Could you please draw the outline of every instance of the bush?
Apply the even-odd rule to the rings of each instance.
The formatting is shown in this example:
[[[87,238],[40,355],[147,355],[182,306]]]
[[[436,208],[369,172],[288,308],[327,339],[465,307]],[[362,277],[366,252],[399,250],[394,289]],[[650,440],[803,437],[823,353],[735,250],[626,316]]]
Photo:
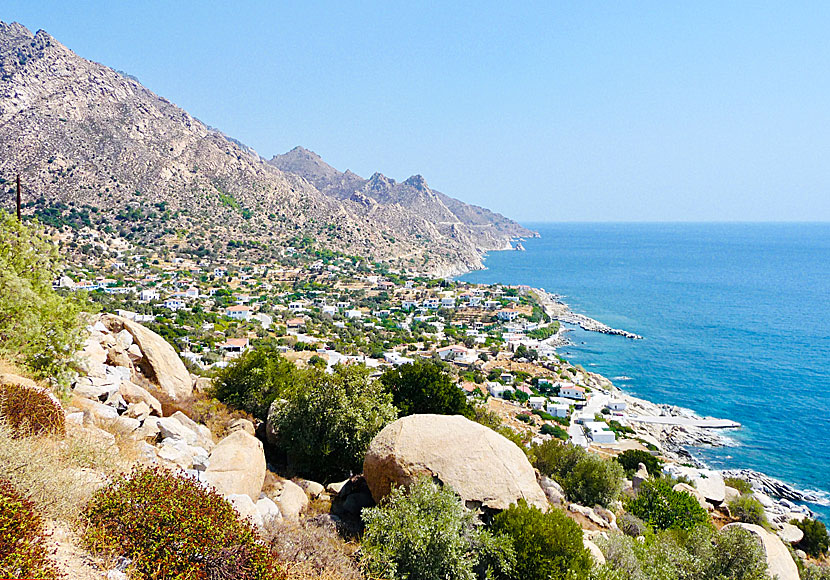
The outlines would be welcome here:
[[[123,556],[132,560],[129,570],[133,578],[150,580],[160,578],[242,578],[246,580],[266,580],[276,578],[276,570],[264,545],[259,542],[251,523],[241,520],[231,505],[215,492],[204,487],[197,481],[165,470],[136,467],[129,475],[121,476],[95,494],[85,512],[89,524],[82,540],[91,551],[113,557]]]
[[[644,536],[649,528],[645,522],[639,518],[629,513],[624,513],[619,517],[617,519],[617,523],[621,532],[628,536],[635,537]]]
[[[663,461],[657,457],[646,451],[640,450],[626,450],[615,458],[623,467],[626,474],[630,476],[637,471],[640,463],[644,464],[649,474],[654,477],[659,476],[662,472]]]
[[[406,364],[385,371],[380,378],[381,383],[392,393],[394,404],[400,411],[401,416],[429,413],[451,415],[462,415],[469,418],[474,417],[474,411],[467,401],[464,392],[458,388],[446,370],[444,364],[429,360],[416,360],[415,362]]]
[[[50,555],[45,543],[45,533],[41,519],[32,503],[20,495],[7,480],[0,480],[0,578],[28,578],[43,577],[56,578],[58,574],[50,560]]]
[[[15,435],[20,436],[48,434],[65,436],[65,417],[62,407],[57,399],[49,392],[41,387],[24,385],[16,382],[0,382],[0,416]]]
[[[801,573],[801,580],[830,580],[830,566],[820,566],[807,563]]]
[[[271,403],[278,397],[302,381],[302,372],[291,362],[284,358],[275,348],[266,347],[249,351],[240,356],[218,374],[210,391],[210,395],[225,403],[249,413],[262,420],[266,420]]]
[[[543,474],[553,478],[562,484],[566,475],[571,472],[577,463],[587,455],[586,451],[578,446],[551,440],[538,445],[534,445],[531,449],[531,463]]]
[[[540,433],[544,435],[551,435],[558,439],[564,441],[568,441],[569,435],[567,431],[561,427],[557,425],[544,424],[540,429]]]
[[[808,518],[801,521],[795,520],[790,522],[804,532],[804,536],[797,546],[808,554],[817,558],[825,554],[830,546],[830,537],[824,524],[820,521]]]
[[[582,531],[577,523],[566,516],[563,511],[552,508],[546,513],[535,507],[529,506],[524,500],[520,500],[518,505],[514,505],[494,517],[492,527],[493,533],[506,535],[510,540],[516,555],[516,565],[513,573],[508,578],[519,580],[554,580],[584,576],[592,566],[590,556],[583,544]]]
[[[725,485],[733,488],[737,490],[742,494],[747,494],[752,493],[753,490],[751,484],[745,480],[739,478],[731,477],[725,477],[724,480]]]
[[[16,361],[21,361],[39,377],[52,379],[63,385],[67,385],[75,353],[81,348],[84,323],[81,316],[82,304],[77,294],[65,298],[53,291],[52,282],[56,278],[59,259],[56,246],[48,239],[38,222],[22,224],[13,216],[0,209],[0,356]]]
[[[671,482],[664,479],[654,479],[643,482],[636,497],[629,500],[626,505],[627,511],[643,520],[656,529],[678,529],[689,530],[700,524],[709,522],[708,512],[702,507],[694,497],[689,494],[673,490]]]
[[[338,365],[332,374],[316,369],[306,370],[304,381],[285,394],[285,403],[275,408],[268,421],[276,428],[278,446],[286,452],[291,468],[308,478],[324,480],[340,479],[361,471],[365,453],[374,436],[388,423],[396,419],[396,412],[391,397],[378,382],[369,380],[369,370],[362,366],[342,367]]]
[[[533,446],[531,450],[531,462],[540,472],[553,478],[561,485],[568,499],[581,504],[590,506],[597,505],[607,506],[618,497],[622,489],[623,479],[623,470],[619,463],[602,459],[598,456],[590,454],[580,447],[555,440],[551,440],[539,445]]]
[[[474,524],[474,515],[463,506],[460,500],[450,488],[440,486],[425,478],[421,478],[412,484],[408,492],[402,487],[395,487],[379,506],[363,510],[363,517],[366,527],[362,545],[369,573],[378,578],[416,580],[468,580],[507,577],[515,563],[515,557],[509,542],[505,538],[495,537]]]
[[[270,524],[266,532],[267,540],[273,553],[279,560],[284,573],[289,578],[336,578],[340,580],[361,580],[362,576],[356,563],[352,556],[356,548],[342,539],[332,524],[319,524],[312,520],[306,519],[295,521],[280,519]]]
[[[738,521],[751,524],[766,526],[767,524],[764,508],[758,500],[750,496],[739,496],[728,503],[729,511],[732,517]]]

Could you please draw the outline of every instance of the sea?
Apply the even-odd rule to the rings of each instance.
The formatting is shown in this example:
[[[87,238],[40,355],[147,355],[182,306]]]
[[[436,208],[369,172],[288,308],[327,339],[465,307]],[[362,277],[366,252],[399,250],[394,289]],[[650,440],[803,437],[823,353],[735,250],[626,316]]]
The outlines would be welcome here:
[[[478,283],[527,284],[562,296],[571,309],[605,323],[644,336],[640,341],[575,329],[568,335],[573,344],[559,350],[566,358],[608,378],[624,391],[647,400],[690,408],[701,415],[732,419],[741,423],[743,428],[726,432],[735,446],[691,449],[692,453],[714,469],[752,468],[799,488],[820,491],[830,500],[830,223],[538,223],[525,225],[541,235],[523,242],[526,251],[496,251],[485,256],[486,269],[465,274],[461,280]],[[830,506],[806,504],[826,522],[830,522]]]

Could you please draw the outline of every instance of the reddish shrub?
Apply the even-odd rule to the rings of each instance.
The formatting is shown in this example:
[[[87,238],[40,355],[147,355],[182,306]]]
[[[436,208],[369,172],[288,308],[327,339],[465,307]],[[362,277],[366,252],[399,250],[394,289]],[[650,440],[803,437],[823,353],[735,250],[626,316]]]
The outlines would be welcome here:
[[[231,505],[212,490],[207,490],[196,480],[161,469],[135,468],[130,474],[121,477],[98,492],[91,501],[85,513],[90,524],[84,538],[85,543],[92,551],[114,556],[126,556],[132,560],[131,571],[134,578],[154,580],[159,578],[213,580],[229,578],[245,580],[273,580],[277,571],[267,549],[259,540],[252,525],[240,519]]]
[[[0,415],[17,436],[33,435],[46,433],[50,434],[65,435],[65,419],[62,407],[57,399],[45,389],[35,386],[29,386],[12,382],[0,382]]]
[[[45,545],[45,536],[41,518],[35,511],[32,503],[18,494],[7,480],[0,480],[0,578],[61,578],[49,559],[50,554]]]

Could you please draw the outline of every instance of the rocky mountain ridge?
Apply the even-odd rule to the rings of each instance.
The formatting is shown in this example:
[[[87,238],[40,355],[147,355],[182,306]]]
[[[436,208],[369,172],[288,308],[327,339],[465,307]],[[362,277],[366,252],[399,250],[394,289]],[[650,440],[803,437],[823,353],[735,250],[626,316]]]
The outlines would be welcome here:
[[[78,56],[42,30],[34,34],[18,23],[0,23],[0,184],[8,186],[19,172],[25,184],[27,212],[59,212],[71,207],[92,213],[99,228],[112,228],[134,242],[150,245],[165,240],[185,249],[224,253],[229,240],[263,246],[280,246],[295,238],[309,237],[322,246],[444,276],[480,266],[485,251],[508,248],[511,239],[534,233],[505,218],[430,190],[418,176],[399,184],[379,174],[366,181],[350,172],[340,173],[322,162],[315,172],[283,162],[266,162],[249,148],[211,128],[167,100],[146,89],[133,78]],[[10,208],[13,196],[4,194],[1,205]]]

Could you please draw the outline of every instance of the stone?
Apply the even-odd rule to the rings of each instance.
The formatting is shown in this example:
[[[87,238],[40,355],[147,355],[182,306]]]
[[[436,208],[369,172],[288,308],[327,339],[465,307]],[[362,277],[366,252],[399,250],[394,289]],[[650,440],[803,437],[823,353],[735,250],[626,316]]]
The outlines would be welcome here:
[[[131,361],[135,361],[139,360],[143,358],[143,354],[141,350],[137,344],[133,344],[126,350],[131,359]]]
[[[634,490],[639,490],[639,489],[643,482],[649,479],[649,475],[646,467],[643,463],[639,463],[638,468],[636,472],[632,478],[632,485]]]
[[[584,546],[589,552],[596,564],[601,565],[607,563],[604,555],[598,546],[592,541],[586,538],[583,538],[583,542]]]
[[[186,450],[179,447],[169,440],[165,440],[159,448],[157,452],[159,458],[182,469],[187,470],[193,468],[193,461],[192,457]]]
[[[112,332],[118,333],[125,329],[130,333],[143,354],[142,358],[137,364],[146,378],[158,386],[160,391],[174,400],[182,400],[192,394],[192,383],[189,372],[171,345],[166,342],[161,336],[130,320],[111,314],[105,314],[100,318],[104,325]]]
[[[341,489],[350,481],[348,479],[343,481],[331,483],[326,486],[327,491],[336,495],[340,493]]]
[[[239,430],[243,430],[251,435],[255,435],[255,428],[252,422],[246,419],[240,419],[235,419],[230,422],[228,426],[228,432],[230,433]]]
[[[93,401],[88,399],[75,397],[73,400],[73,404],[84,412],[85,417],[97,425],[108,423],[117,420],[119,415],[115,408],[106,405],[97,401]]]
[[[259,500],[255,504],[258,511],[263,522],[266,526],[274,521],[282,519],[282,515],[278,507],[269,497],[261,496]]]
[[[276,500],[276,503],[283,517],[287,519],[297,519],[302,511],[305,509],[309,502],[309,500],[302,488],[290,480],[284,480],[282,492]]]
[[[259,440],[244,431],[236,431],[223,439],[215,446],[209,456],[209,464],[205,472],[205,480],[216,488],[221,495],[237,494],[246,494],[253,500],[259,499],[265,477],[266,467],[263,445]]]
[[[151,394],[144,388],[129,381],[125,381],[120,384],[118,391],[127,403],[137,403],[142,402],[146,404],[154,415],[162,417],[162,406],[158,399]]]
[[[113,366],[129,368],[131,367],[131,362],[126,350],[119,346],[115,346],[108,349],[106,364]]]
[[[84,412],[73,412],[66,414],[65,419],[66,423],[76,424],[74,425],[82,426],[83,424]]]
[[[674,491],[686,493],[690,495],[695,498],[702,507],[707,508],[712,506],[706,500],[697,488],[696,488],[684,483],[677,483],[673,488]]]
[[[124,329],[117,333],[115,337],[117,343],[122,349],[127,350],[131,347],[134,343],[132,335],[128,330]]]
[[[136,419],[125,416],[120,416],[113,422],[112,429],[122,435],[130,435],[140,428],[141,422]]]
[[[768,532],[762,527],[757,525],[744,523],[731,523],[724,526],[724,529],[736,526],[746,530],[755,536],[760,540],[765,553],[770,576],[774,578],[777,576],[778,580],[799,580],[799,576],[798,569],[787,548],[780,538],[776,535]]]
[[[780,524],[781,528],[777,533],[780,538],[785,542],[791,544],[797,544],[803,539],[804,535],[803,531],[796,526],[789,523]]]
[[[565,504],[565,495],[561,487],[557,482],[550,478],[545,476],[540,476],[539,483],[545,494],[549,502],[553,505],[559,506]]]
[[[739,498],[741,494],[739,490],[729,486],[724,486],[724,502],[727,504],[735,499]]]
[[[503,510],[523,498],[529,504],[546,511],[549,505],[546,495],[537,482],[534,470],[523,451],[512,442],[490,429],[460,416],[423,414],[404,417],[386,426],[371,442],[364,461],[364,474],[373,498],[377,503],[390,492],[392,484],[407,486],[420,476],[434,478],[451,487],[470,508],[483,508],[494,511]]]
[[[310,498],[315,499],[319,497],[326,490],[322,484],[312,481],[299,479],[297,483],[305,492]]]
[[[161,418],[157,421],[162,438],[170,437],[184,440],[189,444],[203,447],[208,450],[212,450],[214,447],[212,436],[208,428],[197,423],[185,415],[180,410],[169,417]]]
[[[693,479],[695,486],[706,500],[712,504],[719,505],[725,501],[725,484],[722,476],[718,471],[710,470],[698,470],[698,476]]]
[[[141,422],[143,422],[150,416],[151,410],[147,403],[140,401],[140,402],[131,404],[129,405],[125,414],[128,418],[129,417],[137,419]]]
[[[160,434],[160,429],[158,423],[158,418],[150,416],[143,421],[141,426],[134,435],[135,439],[141,440],[150,439],[155,440]]]
[[[106,400],[114,393],[118,391],[118,385],[111,383],[103,385],[97,385],[85,382],[78,382],[73,389],[73,394],[87,399],[101,402]]]
[[[247,519],[253,523],[256,527],[263,528],[263,519],[253,500],[246,494],[228,494],[224,498],[230,502],[243,519]]]

